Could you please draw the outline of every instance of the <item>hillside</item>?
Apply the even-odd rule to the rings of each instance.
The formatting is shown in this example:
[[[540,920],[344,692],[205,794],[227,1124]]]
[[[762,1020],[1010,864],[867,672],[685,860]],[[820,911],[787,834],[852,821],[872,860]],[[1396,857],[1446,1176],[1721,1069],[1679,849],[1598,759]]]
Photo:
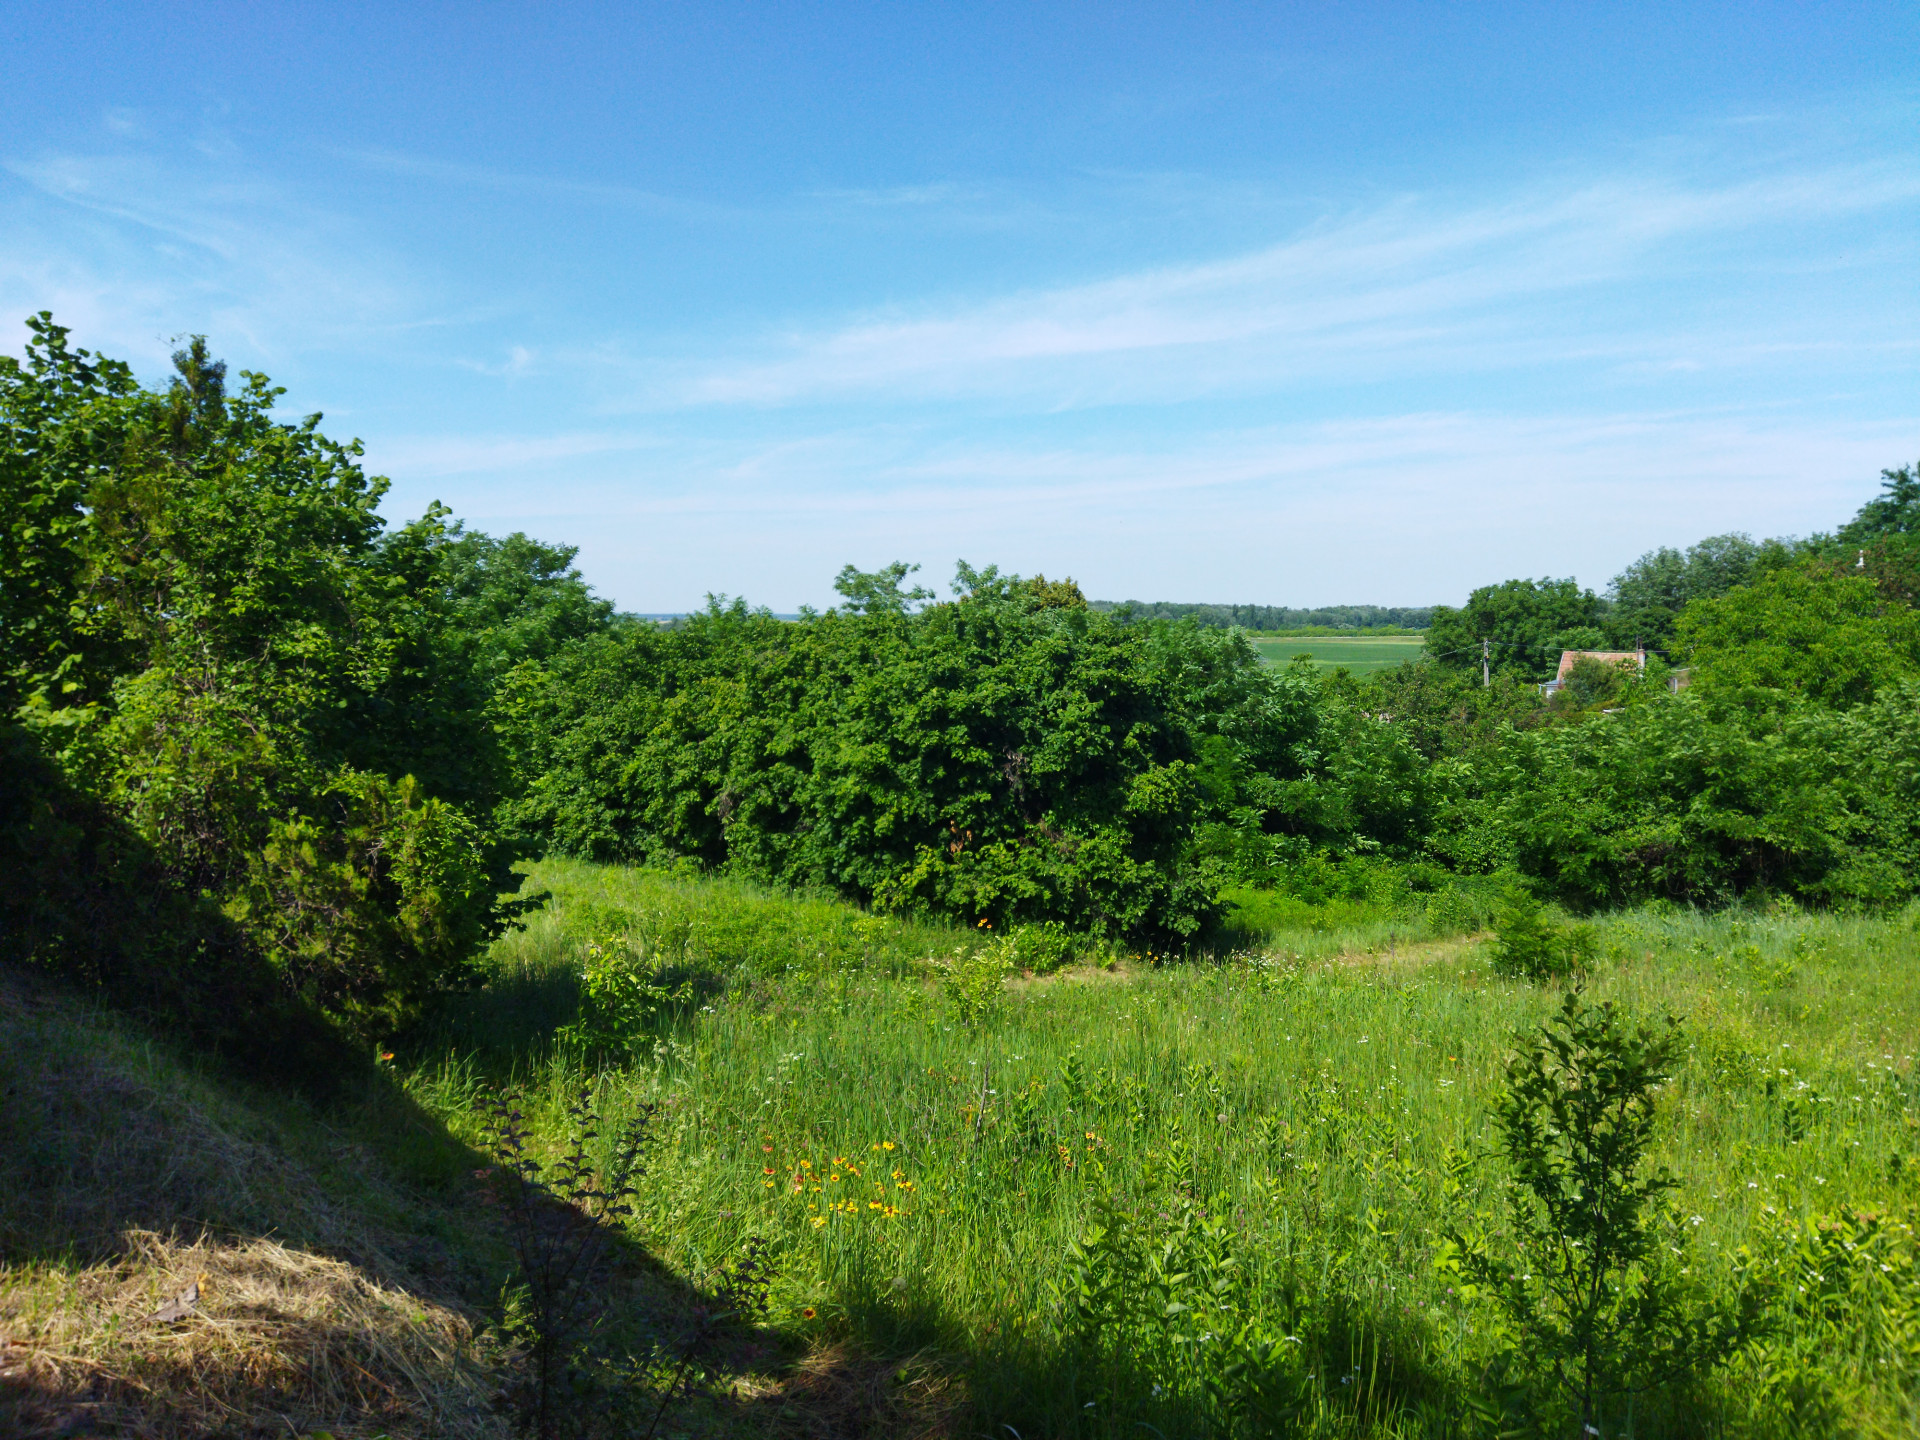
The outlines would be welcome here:
[[[507,1234],[484,1183],[488,1157],[458,1143],[389,1076],[372,1076],[347,1099],[319,1109],[296,1096],[266,1092],[179,1053],[136,1021],[101,1010],[17,970],[0,970],[0,1287],[0,1435],[185,1437],[317,1435],[491,1439],[517,1433],[511,1397],[526,1362],[498,1332],[502,1286],[512,1271]],[[824,1434],[864,1408],[866,1378],[838,1356],[810,1356],[764,1345],[715,1349],[706,1362],[731,1380],[671,1410],[676,1433],[731,1434],[794,1425]],[[699,1298],[630,1245],[617,1267],[628,1314],[665,1334]]]
[[[1469,894],[1380,890],[1339,900],[1238,891],[1231,922],[1243,948],[1223,963],[1157,967],[1121,952],[1021,950],[1026,941],[879,919],[842,903],[614,867],[548,862],[534,872],[554,903],[494,948],[483,988],[448,1000],[382,1063],[320,1104],[235,1081],[120,1018],[13,973],[0,991],[5,1268],[0,1277],[10,1434],[505,1436],[529,1361],[512,1336],[512,1231],[486,1151],[489,1097],[511,1083],[534,1156],[563,1156],[582,1094],[594,1113],[596,1173],[636,1124],[645,1150],[600,1296],[603,1345],[625,1357],[620,1388],[550,1433],[642,1433],[658,1408],[674,1434],[1057,1434],[1216,1434],[1208,1386],[1229,1379],[1135,1306],[1122,1241],[1241,1277],[1203,1300],[1222,1322],[1301,1337],[1262,1372],[1330,1433],[1437,1434],[1499,1391],[1500,1328],[1441,1262],[1448,1226],[1494,1214],[1501,1183],[1489,1119],[1514,1036],[1552,1011],[1554,990],[1494,974]],[[1600,921],[1591,990],[1639,1015],[1676,1015],[1686,1042],[1657,1152],[1681,1182],[1671,1212],[1709,1296],[1760,1281],[1773,1317],[1766,1341],[1684,1402],[1729,1435],[1894,1434],[1911,1419],[1920,1279],[1912,1233],[1920,919],[1811,917],[1786,911],[1717,917],[1653,910]],[[1076,1327],[1076,1287],[1115,1284],[1116,1322],[1096,1345]],[[583,1002],[611,975],[638,977],[651,997],[638,1011]],[[1690,1433],[1677,1412],[1646,1401],[1640,1434]],[[560,1027],[600,1017],[595,1051],[556,1045]],[[198,1283],[197,1305],[174,1323],[147,1318]],[[1790,1282],[1818,1268],[1828,1298],[1809,1308]],[[1441,1429],[1390,1420],[1418,1405]]]

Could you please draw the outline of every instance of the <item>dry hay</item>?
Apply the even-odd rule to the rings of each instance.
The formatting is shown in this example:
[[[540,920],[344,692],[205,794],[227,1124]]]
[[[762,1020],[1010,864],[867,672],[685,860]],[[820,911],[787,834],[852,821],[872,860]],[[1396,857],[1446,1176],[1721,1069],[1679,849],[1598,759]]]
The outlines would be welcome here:
[[[508,1429],[494,1408],[496,1370],[466,1317],[444,1306],[376,1283],[351,1265],[260,1239],[232,1245],[204,1239],[186,1245],[149,1232],[132,1231],[119,1261],[73,1272],[47,1266],[0,1269],[0,1431],[11,1435],[116,1434],[141,1437],[286,1435],[324,1429],[359,1435],[503,1437]],[[149,1319],[197,1283],[198,1301],[184,1318],[168,1323]]]

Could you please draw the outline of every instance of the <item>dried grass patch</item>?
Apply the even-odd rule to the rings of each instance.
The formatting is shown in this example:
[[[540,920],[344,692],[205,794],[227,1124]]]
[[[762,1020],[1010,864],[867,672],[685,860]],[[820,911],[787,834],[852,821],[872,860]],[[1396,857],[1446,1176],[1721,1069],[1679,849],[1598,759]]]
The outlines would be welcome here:
[[[352,1265],[260,1239],[234,1245],[203,1238],[189,1245],[145,1231],[131,1231],[120,1260],[76,1271],[40,1266],[0,1269],[0,1431],[24,1436],[104,1432],[145,1437],[290,1435],[317,1429],[401,1437],[504,1437],[509,1430],[492,1405],[498,1390],[496,1367],[467,1316],[438,1303],[376,1283]],[[197,1282],[200,1290],[197,1307],[182,1320],[157,1324],[147,1318]]]

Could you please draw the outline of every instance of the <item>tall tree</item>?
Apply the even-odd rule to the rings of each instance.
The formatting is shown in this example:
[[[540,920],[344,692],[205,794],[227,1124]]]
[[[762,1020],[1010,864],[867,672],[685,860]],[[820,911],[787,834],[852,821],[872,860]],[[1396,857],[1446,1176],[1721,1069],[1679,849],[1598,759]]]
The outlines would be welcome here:
[[[1484,651],[1493,670],[1515,670],[1530,680],[1543,681],[1552,677],[1563,649],[1593,648],[1605,642],[1600,626],[1604,602],[1570,578],[1513,579],[1474,590],[1464,608],[1436,607],[1427,633],[1426,654],[1438,663],[1454,669],[1479,669]]]

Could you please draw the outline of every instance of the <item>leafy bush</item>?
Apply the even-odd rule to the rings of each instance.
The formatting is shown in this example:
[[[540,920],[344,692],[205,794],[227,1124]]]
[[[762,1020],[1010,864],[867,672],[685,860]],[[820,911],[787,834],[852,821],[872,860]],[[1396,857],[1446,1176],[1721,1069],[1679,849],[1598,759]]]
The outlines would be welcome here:
[[[999,1013],[1005,999],[1004,982],[1015,970],[1017,947],[1008,939],[998,938],[979,948],[959,950],[946,964],[941,975],[941,989],[951,1004],[955,1017],[962,1025],[975,1026],[986,1023]]]
[[[269,821],[266,841],[228,909],[301,995],[365,1033],[389,1034],[415,1017],[426,998],[464,978],[469,963],[502,928],[478,826],[458,809],[424,794],[412,776],[395,783],[378,776],[348,773],[337,778],[322,799],[321,819],[299,814]]]
[[[1189,739],[1148,656],[1145,635],[1082,609],[1055,606],[1026,587],[979,576],[962,599],[911,615],[884,605],[787,624],[739,607],[714,609],[671,633],[629,628],[514,678],[506,708],[528,793],[510,812],[526,836],[567,854],[661,860],[682,856],[775,884],[824,886],[885,909],[1006,925],[1050,919],[1109,935],[1197,933],[1213,914],[1210,892],[1182,857],[1198,790]]]
[[[1050,974],[1072,963],[1078,951],[1074,936],[1059,922],[1043,922],[1016,927],[1007,937],[1015,967],[1036,975]]]
[[[1774,571],[1716,598],[1698,600],[1682,613],[1677,623],[1679,644],[1696,670],[1694,683],[1706,693],[1803,696],[1825,706],[1846,707],[1870,702],[1879,688],[1920,675],[1920,611],[1889,600],[1870,576],[1831,570],[1812,561]]]
[[[1474,821],[1502,839],[1513,863],[1550,893],[1585,908],[1658,897],[1714,904],[1754,890],[1784,891],[1815,900],[1885,903],[1910,895],[1920,875],[1920,789],[1908,778],[1920,772],[1920,686],[1887,685],[1873,703],[1842,713],[1792,699],[1765,713],[1713,704],[1687,694],[1663,697],[1592,722],[1510,734],[1477,781],[1490,792]]]
[[[525,1356],[522,1372],[501,1397],[524,1432],[538,1439],[599,1433],[608,1411],[633,1410],[642,1364],[611,1350],[606,1342],[621,1224],[631,1215],[656,1108],[641,1105],[605,1149],[604,1165],[595,1164],[601,1122],[590,1089],[570,1098],[566,1146],[557,1160],[541,1159],[519,1094],[484,1096],[478,1107],[494,1169],[485,1173],[515,1262],[515,1274],[503,1291],[503,1336]],[[620,1417],[632,1425],[638,1411]]]
[[[1485,927],[1491,917],[1491,909],[1480,897],[1464,887],[1450,884],[1432,895],[1425,907],[1426,922],[1435,935],[1442,937],[1476,932]]]
[[[692,998],[691,980],[684,978],[673,986],[667,983],[657,958],[636,953],[626,934],[607,929],[585,943],[581,979],[579,1019],[559,1031],[558,1039],[591,1051],[625,1055],[649,1040],[662,1017]]]
[[[1592,960],[1596,942],[1590,926],[1558,919],[1522,885],[1508,886],[1493,910],[1495,936],[1488,950],[1494,972],[1517,979],[1536,980],[1555,978],[1584,969]]]

